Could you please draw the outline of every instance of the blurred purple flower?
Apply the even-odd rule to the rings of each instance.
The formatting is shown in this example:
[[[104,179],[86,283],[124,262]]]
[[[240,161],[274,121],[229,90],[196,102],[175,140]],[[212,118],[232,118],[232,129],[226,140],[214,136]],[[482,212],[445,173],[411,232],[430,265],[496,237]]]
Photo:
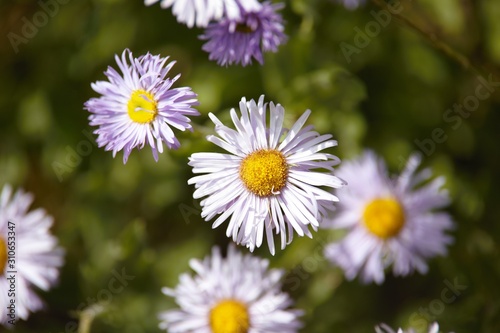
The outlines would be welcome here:
[[[353,10],[359,7],[360,6],[365,4],[366,0],[336,0],[334,1],[343,4],[345,8],[349,10]]]
[[[440,255],[446,255],[448,246],[454,239],[445,233],[455,226],[448,212],[438,211],[450,203],[448,192],[442,188],[445,182],[444,176],[431,180],[432,172],[428,169],[417,171],[421,159],[419,155],[412,155],[401,175],[394,179],[390,178],[384,161],[371,151],[367,151],[354,161],[344,162],[337,172],[338,176],[346,180],[349,185],[345,189],[335,191],[341,202],[331,222],[331,227],[335,229],[348,229],[347,235],[341,240],[326,247],[325,256],[334,264],[342,268],[348,281],[359,275],[363,283],[383,283],[385,276],[385,269],[391,266],[393,274],[397,276],[405,276],[417,271],[424,275],[428,271],[427,259]]]
[[[219,65],[224,66],[241,63],[241,65],[245,66],[252,63],[252,58],[256,59],[260,64],[263,64],[263,52],[276,52],[279,45],[285,43],[288,37],[284,34],[283,17],[276,12],[283,8],[284,4],[272,4],[266,1],[259,9],[252,11],[242,10],[242,15],[240,19],[225,18],[218,22],[212,23],[207,27],[204,34],[200,36],[200,40],[207,40],[202,49],[209,53],[209,59],[217,61]]]

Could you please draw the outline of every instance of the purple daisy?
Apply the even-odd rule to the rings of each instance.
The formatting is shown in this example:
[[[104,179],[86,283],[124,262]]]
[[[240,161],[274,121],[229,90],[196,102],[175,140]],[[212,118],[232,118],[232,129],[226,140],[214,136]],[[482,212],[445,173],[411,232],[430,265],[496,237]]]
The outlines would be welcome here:
[[[204,34],[200,36],[200,40],[208,40],[203,46],[203,50],[209,53],[209,60],[216,60],[219,65],[224,66],[241,63],[244,66],[252,63],[252,58],[256,59],[260,64],[263,64],[263,52],[276,52],[279,45],[285,43],[287,38],[284,32],[283,21],[282,16],[276,12],[283,8],[283,4],[272,4],[266,1],[258,10],[250,11],[242,10],[241,18],[237,19],[225,18],[218,22],[212,23],[207,27]]]
[[[122,53],[121,60],[116,54],[115,58],[122,75],[113,68],[109,67],[105,73],[110,81],[97,81],[91,85],[93,89],[102,96],[98,98],[92,98],[85,103],[85,109],[92,113],[89,117],[90,125],[100,127],[93,132],[98,135],[97,142],[99,147],[105,146],[105,150],[112,150],[114,158],[117,152],[123,149],[124,153],[123,160],[125,164],[133,148],[142,149],[147,142],[151,147],[154,158],[158,162],[158,153],[163,153],[163,142],[171,149],[177,149],[180,145],[171,127],[183,131],[187,129],[193,131],[188,116],[196,116],[200,114],[192,107],[198,105],[197,96],[189,87],[185,87],[170,89],[174,82],[179,78],[180,74],[172,78],[165,78],[175,61],[170,62],[166,65],[168,57],[163,58],[158,55],[153,56],[149,53],[138,58],[134,58],[131,51],[127,49]]]

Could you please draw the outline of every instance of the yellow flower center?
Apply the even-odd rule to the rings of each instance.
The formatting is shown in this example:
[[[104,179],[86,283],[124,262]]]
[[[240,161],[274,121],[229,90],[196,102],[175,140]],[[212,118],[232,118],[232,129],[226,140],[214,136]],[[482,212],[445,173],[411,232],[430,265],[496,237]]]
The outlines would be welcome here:
[[[366,207],[363,214],[363,218],[365,225],[371,233],[383,239],[391,238],[397,235],[405,224],[405,218],[403,209],[398,201],[392,198],[377,198],[369,203]]]
[[[133,92],[130,99],[127,104],[128,112],[129,117],[135,122],[144,124],[153,121],[157,114],[157,103],[154,98],[152,94],[141,89]]]
[[[3,238],[1,236],[0,238],[0,274],[1,276],[4,272],[7,264],[8,255],[7,257],[7,245]]]
[[[281,152],[274,150],[258,150],[245,157],[241,163],[239,171],[240,178],[248,190],[260,197],[270,196],[272,194],[277,194],[286,184],[288,176],[288,165],[284,156]]]
[[[228,299],[220,302],[210,311],[210,326],[213,333],[247,333],[249,329],[250,324],[248,312],[246,306],[239,302],[234,300]]]

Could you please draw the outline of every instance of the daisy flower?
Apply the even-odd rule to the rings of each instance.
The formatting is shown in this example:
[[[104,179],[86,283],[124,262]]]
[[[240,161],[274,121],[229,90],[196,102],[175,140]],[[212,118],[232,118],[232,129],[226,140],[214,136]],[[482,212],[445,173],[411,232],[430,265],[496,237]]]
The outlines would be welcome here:
[[[302,311],[288,308],[293,304],[291,298],[281,291],[281,281],[284,271],[275,269],[268,269],[269,261],[237,252],[234,246],[230,246],[226,258],[222,257],[218,248],[214,247],[212,251],[212,257],[208,256],[203,260],[191,260],[190,265],[195,272],[195,276],[185,273],[180,276],[180,282],[175,289],[165,288],[161,289],[165,295],[173,297],[180,308],[160,313],[160,328],[171,333],[285,333],[297,332],[302,325],[298,318],[302,315]]]
[[[98,135],[97,142],[100,148],[105,146],[105,150],[112,150],[114,158],[119,150],[124,150],[123,160],[125,164],[133,148],[142,149],[146,143],[150,145],[154,158],[158,162],[158,153],[163,153],[163,142],[171,149],[177,149],[180,145],[171,127],[181,130],[192,130],[188,116],[196,116],[200,114],[192,107],[198,105],[197,96],[189,87],[171,88],[174,82],[179,78],[180,74],[171,79],[165,77],[176,62],[171,62],[166,65],[168,57],[163,58],[158,55],[154,56],[149,53],[136,59],[129,50],[125,50],[122,54],[121,59],[116,54],[115,59],[122,73],[121,75],[114,69],[109,67],[105,74],[110,81],[97,81],[91,85],[93,89],[102,96],[98,98],[92,98],[85,103],[85,109],[92,113],[89,117],[90,125],[100,127],[93,132]]]
[[[376,333],[414,333],[418,332],[415,329],[411,328],[407,330],[404,330],[400,328],[396,331],[392,329],[392,328],[385,324],[380,324],[380,326],[376,326],[375,329]],[[439,326],[437,322],[434,322],[436,323],[431,324],[428,329],[428,333],[439,333]]]
[[[300,236],[312,237],[309,226],[316,231],[323,217],[334,208],[333,203],[338,200],[336,196],[319,187],[330,187],[335,188],[345,185],[343,181],[333,175],[333,166],[340,162],[336,156],[319,151],[338,145],[335,140],[330,140],[331,135],[320,135],[309,126],[302,128],[310,114],[308,109],[288,131],[283,128],[284,108],[279,104],[269,103],[269,114],[270,126],[266,128],[267,106],[262,95],[257,103],[253,100],[248,102],[243,97],[240,103],[241,118],[233,108],[230,112],[236,130],[226,127],[214,114],[209,114],[218,136],[207,136],[208,140],[229,153],[194,153],[190,158],[189,165],[193,167],[193,174],[204,173],[189,179],[188,184],[194,184],[196,189],[193,195],[195,199],[207,196],[201,203],[203,216],[207,221],[220,214],[211,227],[216,228],[229,218],[226,235],[237,243],[246,245],[251,251],[262,244],[264,231],[270,251],[274,254],[273,232],[281,235],[281,249],[292,241],[294,231]]]
[[[252,58],[256,59],[260,64],[263,64],[263,52],[276,52],[279,45],[284,43],[288,39],[284,33],[283,21],[282,16],[276,12],[284,6],[281,4],[272,4],[266,1],[259,9],[250,11],[243,10],[240,18],[225,18],[218,22],[211,23],[206,29],[204,35],[200,35],[200,39],[208,41],[202,47],[209,55],[209,59],[217,61],[219,65],[224,66],[241,63],[244,66],[252,63]]]
[[[41,209],[27,211],[33,200],[32,195],[19,190],[14,193],[9,185],[5,185],[0,195],[0,296],[0,323],[7,326],[14,324],[18,318],[26,320],[31,312],[35,312],[43,308],[43,303],[34,291],[34,287],[47,291],[58,281],[58,269],[63,263],[63,250],[57,246],[57,239],[50,234],[49,230],[54,220]],[[15,309],[8,308],[14,300]],[[14,296],[9,290],[15,289]],[[10,287],[12,283],[16,284],[14,288]]]
[[[386,164],[372,152],[368,151],[356,160],[344,163],[337,174],[348,182],[349,186],[341,191],[336,191],[340,201],[336,215],[331,222],[332,228],[348,228],[348,234],[338,243],[329,244],[325,251],[325,256],[333,263],[341,267],[349,281],[359,275],[364,283],[375,282],[380,285],[384,280],[384,270],[391,265],[394,276],[404,276],[410,274],[415,270],[423,274],[427,272],[426,259],[447,253],[447,246],[453,239],[444,232],[453,228],[453,223],[448,213],[435,211],[449,204],[448,191],[441,189],[446,179],[440,177],[430,181],[431,171],[427,169],[417,173],[416,170],[420,163],[420,157],[416,155],[411,156],[402,174],[394,180],[388,177]]]
[[[161,8],[167,8],[172,7],[173,14],[176,16],[178,22],[184,23],[190,28],[195,25],[199,27],[206,27],[211,20],[219,20],[225,17],[232,19],[236,19],[240,17],[242,10],[249,11],[257,10],[261,5],[258,0],[145,0],[145,4],[149,6],[159,1],[161,2]]]

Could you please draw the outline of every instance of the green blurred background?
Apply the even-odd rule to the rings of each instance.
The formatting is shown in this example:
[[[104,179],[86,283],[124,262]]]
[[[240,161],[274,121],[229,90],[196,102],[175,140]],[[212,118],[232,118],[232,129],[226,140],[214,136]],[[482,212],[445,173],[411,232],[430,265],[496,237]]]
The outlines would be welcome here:
[[[431,260],[429,274],[400,278],[388,277],[382,287],[344,281],[341,271],[330,266],[320,255],[326,241],[339,236],[323,229],[312,240],[296,238],[288,248],[271,257],[265,245],[255,253],[271,259],[271,266],[288,270],[283,286],[306,312],[304,332],[374,332],[373,326],[383,321],[394,327],[411,325],[415,313],[427,309],[444,331],[467,332],[500,332],[499,192],[500,94],[496,90],[467,117],[455,116],[453,123],[443,118],[448,109],[472,95],[479,84],[475,71],[466,69],[395,18],[347,61],[340,47],[342,42],[355,46],[356,28],[362,31],[380,9],[371,3],[352,12],[329,0],[288,0],[283,11],[289,41],[275,54],[267,54],[264,66],[220,68],[201,50],[200,29],[190,29],[177,23],[170,10],[162,10],[159,5],[147,7],[140,1],[108,0],[66,0],[38,31],[14,47],[8,37],[22,36],[23,26],[43,9],[37,1],[1,1],[0,6],[1,37],[0,122],[0,185],[10,183],[35,194],[34,207],[44,207],[55,219],[53,231],[67,251],[58,286],[47,293],[39,292],[48,305],[47,310],[32,315],[27,322],[18,322],[16,332],[77,332],[76,323],[81,319],[80,332],[159,332],[157,313],[175,307],[174,301],[160,294],[161,286],[176,286],[179,274],[188,270],[188,259],[207,255],[214,243],[226,247],[225,224],[215,230],[200,218],[199,203],[192,199],[193,188],[185,183],[192,175],[186,159],[192,152],[216,150],[204,138],[214,130],[206,114],[211,111],[227,121],[229,108],[236,107],[242,96],[256,99],[263,93],[268,101],[284,104],[288,126],[307,108],[313,111],[309,121],[322,133],[332,133],[340,145],[330,151],[346,161],[369,147],[385,157],[392,171],[398,173],[409,154],[420,149],[414,140],[428,142],[424,164],[446,178],[453,202],[449,209],[457,224],[449,257]],[[129,47],[137,57],[149,51],[178,61],[171,74],[183,74],[176,86],[191,86],[199,96],[201,117],[194,118],[195,133],[177,133],[183,147],[176,151],[166,151],[156,164],[149,148],[133,152],[125,166],[120,152],[115,159],[89,139],[88,112],[83,110],[83,102],[96,95],[89,83],[104,79],[107,66],[116,67],[114,55]],[[500,78],[500,0],[415,0],[401,2],[402,14],[466,56],[485,77]],[[135,278],[107,303],[105,295],[114,272],[124,270]],[[454,301],[441,307],[441,291],[453,280],[468,287]],[[441,128],[447,139],[431,148],[429,141],[435,128]],[[85,152],[77,158],[69,156],[78,149]]]

